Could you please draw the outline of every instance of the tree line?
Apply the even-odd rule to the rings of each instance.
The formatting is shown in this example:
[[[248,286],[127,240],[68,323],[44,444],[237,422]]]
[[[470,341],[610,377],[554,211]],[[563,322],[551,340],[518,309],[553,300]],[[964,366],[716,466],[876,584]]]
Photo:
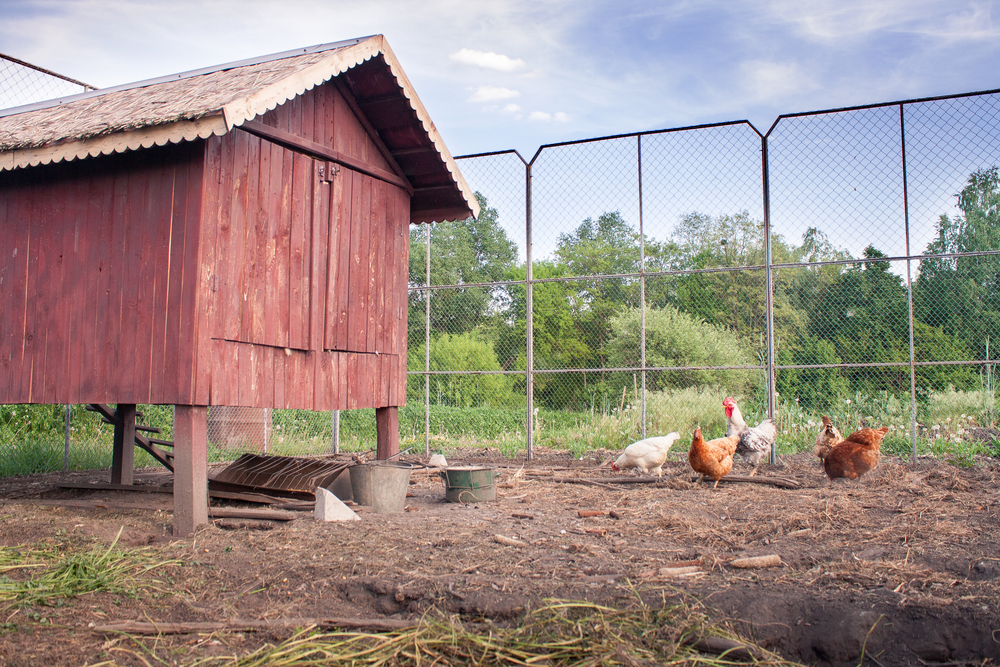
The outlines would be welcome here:
[[[656,390],[712,385],[740,395],[762,385],[763,373],[748,369],[725,371],[691,369],[708,366],[760,366],[766,359],[766,283],[763,223],[744,212],[714,217],[694,212],[683,216],[667,241],[645,238],[616,211],[583,220],[574,231],[560,235],[553,256],[533,263],[533,307],[534,368],[538,370],[591,369],[584,373],[539,373],[534,377],[536,402],[548,408],[578,410],[611,403],[636,389],[635,373],[613,370],[640,366],[640,280],[640,240],[645,253],[646,367],[683,369],[647,372],[647,389]],[[822,231],[810,227],[797,245],[772,234],[772,261],[776,264],[839,262],[831,265],[773,269],[776,362],[782,366],[909,362],[909,302],[906,284],[875,245],[868,245],[859,259],[834,246]],[[410,284],[425,285],[425,234],[432,233],[431,284],[459,286],[431,291],[431,370],[523,370],[526,366],[526,291],[523,284],[491,284],[525,280],[526,268],[486,198],[477,192],[481,217],[411,229]],[[986,359],[990,342],[1000,339],[1000,260],[996,254],[921,259],[913,286],[913,342],[916,361],[962,361]],[[972,173],[958,197],[959,215],[941,215],[924,255],[946,255],[1000,250],[1000,173],[996,166]],[[853,392],[909,393],[909,367],[779,369],[777,391],[815,410]],[[506,375],[448,376],[432,376],[431,402],[457,406],[486,405],[509,407],[524,403],[525,378]],[[978,366],[938,365],[917,368],[917,391],[974,388],[981,382]],[[411,289],[409,305],[410,370],[424,370],[426,290]],[[410,377],[410,400],[423,400],[423,377]],[[733,272],[719,269],[757,266]]]

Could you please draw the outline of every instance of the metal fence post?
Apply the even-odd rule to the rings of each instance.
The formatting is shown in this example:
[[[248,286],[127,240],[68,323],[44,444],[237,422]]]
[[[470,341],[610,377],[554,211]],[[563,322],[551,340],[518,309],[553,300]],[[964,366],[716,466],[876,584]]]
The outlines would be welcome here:
[[[908,305],[909,355],[911,414],[911,443],[912,449],[911,460],[914,465],[917,459],[916,432],[915,356],[914,337],[913,293],[912,284],[908,192],[908,182],[906,156],[905,123],[904,104],[899,104],[900,139],[903,192],[903,202],[906,266],[907,299]]]
[[[763,202],[763,212],[766,288],[766,308],[767,374],[765,386],[767,394],[767,414],[769,418],[776,419],[775,382],[775,352],[773,306],[773,265],[770,212],[769,174],[768,155],[768,139],[766,135],[761,137]],[[776,441],[772,443],[769,461],[775,464],[777,447]]]
[[[532,164],[539,153],[536,154],[532,161],[526,164],[526,407],[527,411],[526,430],[526,456],[528,460],[533,460],[533,432],[534,418],[533,395],[533,272],[532,263],[533,259],[532,246]]]
[[[332,454],[340,454],[339,440],[340,430],[340,410],[332,410]]]
[[[641,438],[646,439],[647,432],[646,359],[646,306],[645,289],[646,285],[645,266],[645,234],[643,222],[643,205],[642,152],[641,133],[637,138],[638,195],[638,205],[640,244],[639,280],[640,284],[640,360],[642,384],[641,401]]]
[[[430,456],[429,442],[430,420],[429,400],[430,396],[430,304],[431,292],[430,288],[431,276],[430,262],[431,258],[431,228],[428,223],[426,230],[426,248],[425,263],[426,285],[425,312],[425,425],[425,455]]]

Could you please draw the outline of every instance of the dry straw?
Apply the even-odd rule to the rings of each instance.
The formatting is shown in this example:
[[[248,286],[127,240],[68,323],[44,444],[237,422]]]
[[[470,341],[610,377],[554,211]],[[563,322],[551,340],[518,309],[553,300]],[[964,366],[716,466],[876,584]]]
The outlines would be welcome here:
[[[308,627],[278,645],[267,645],[244,657],[206,658],[193,664],[200,666],[225,665],[236,667],[279,667],[287,665],[548,665],[730,665],[748,655],[757,657],[760,665],[794,665],[753,645],[734,640],[726,630],[709,624],[705,615],[685,605],[654,608],[639,602],[626,609],[616,609],[589,602],[549,600],[540,608],[527,612],[519,624],[506,628],[487,621],[472,623],[454,617],[428,613],[414,629],[384,633],[344,632],[318,633]],[[696,646],[705,651],[716,651],[717,656],[699,652]]]

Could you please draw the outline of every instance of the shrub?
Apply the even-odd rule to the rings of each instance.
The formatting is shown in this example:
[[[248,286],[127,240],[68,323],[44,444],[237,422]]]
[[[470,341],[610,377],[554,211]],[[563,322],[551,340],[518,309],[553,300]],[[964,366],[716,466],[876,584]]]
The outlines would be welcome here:
[[[751,366],[757,364],[737,335],[723,327],[713,325],[668,305],[662,308],[646,308],[646,362],[649,367]],[[693,387],[725,387],[729,394],[742,394],[750,388],[755,372],[749,369],[725,370],[685,370],[647,374],[647,389],[655,391]],[[608,346],[612,367],[640,366],[640,309],[630,309],[611,319],[612,336]],[[620,385],[616,393],[621,393]]]
[[[431,401],[436,404],[467,408],[474,405],[485,407],[513,407],[524,403],[524,398],[514,395],[511,376],[490,374],[477,375],[431,375]],[[500,371],[501,367],[496,357],[492,343],[483,341],[474,333],[459,334],[444,334],[431,341],[430,371]],[[424,388],[424,377],[412,374],[408,380],[408,400],[423,402]],[[425,346],[421,345],[408,354],[408,368],[412,371],[424,370]]]

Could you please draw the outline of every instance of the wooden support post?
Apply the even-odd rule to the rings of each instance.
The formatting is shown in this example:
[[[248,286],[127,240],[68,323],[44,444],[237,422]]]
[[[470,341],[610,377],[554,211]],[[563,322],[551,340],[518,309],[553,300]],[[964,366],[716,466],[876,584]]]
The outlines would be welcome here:
[[[115,418],[113,442],[113,457],[111,471],[111,484],[132,485],[134,468],[136,404],[117,404],[115,412]]]
[[[198,406],[176,405],[174,411],[174,479],[173,494],[174,498],[173,535],[177,537],[185,537],[193,533],[197,527],[208,522],[207,434],[207,406]]]
[[[392,406],[390,407],[376,408],[377,447],[376,458],[382,460],[395,456],[399,453],[399,428],[398,407]]]

